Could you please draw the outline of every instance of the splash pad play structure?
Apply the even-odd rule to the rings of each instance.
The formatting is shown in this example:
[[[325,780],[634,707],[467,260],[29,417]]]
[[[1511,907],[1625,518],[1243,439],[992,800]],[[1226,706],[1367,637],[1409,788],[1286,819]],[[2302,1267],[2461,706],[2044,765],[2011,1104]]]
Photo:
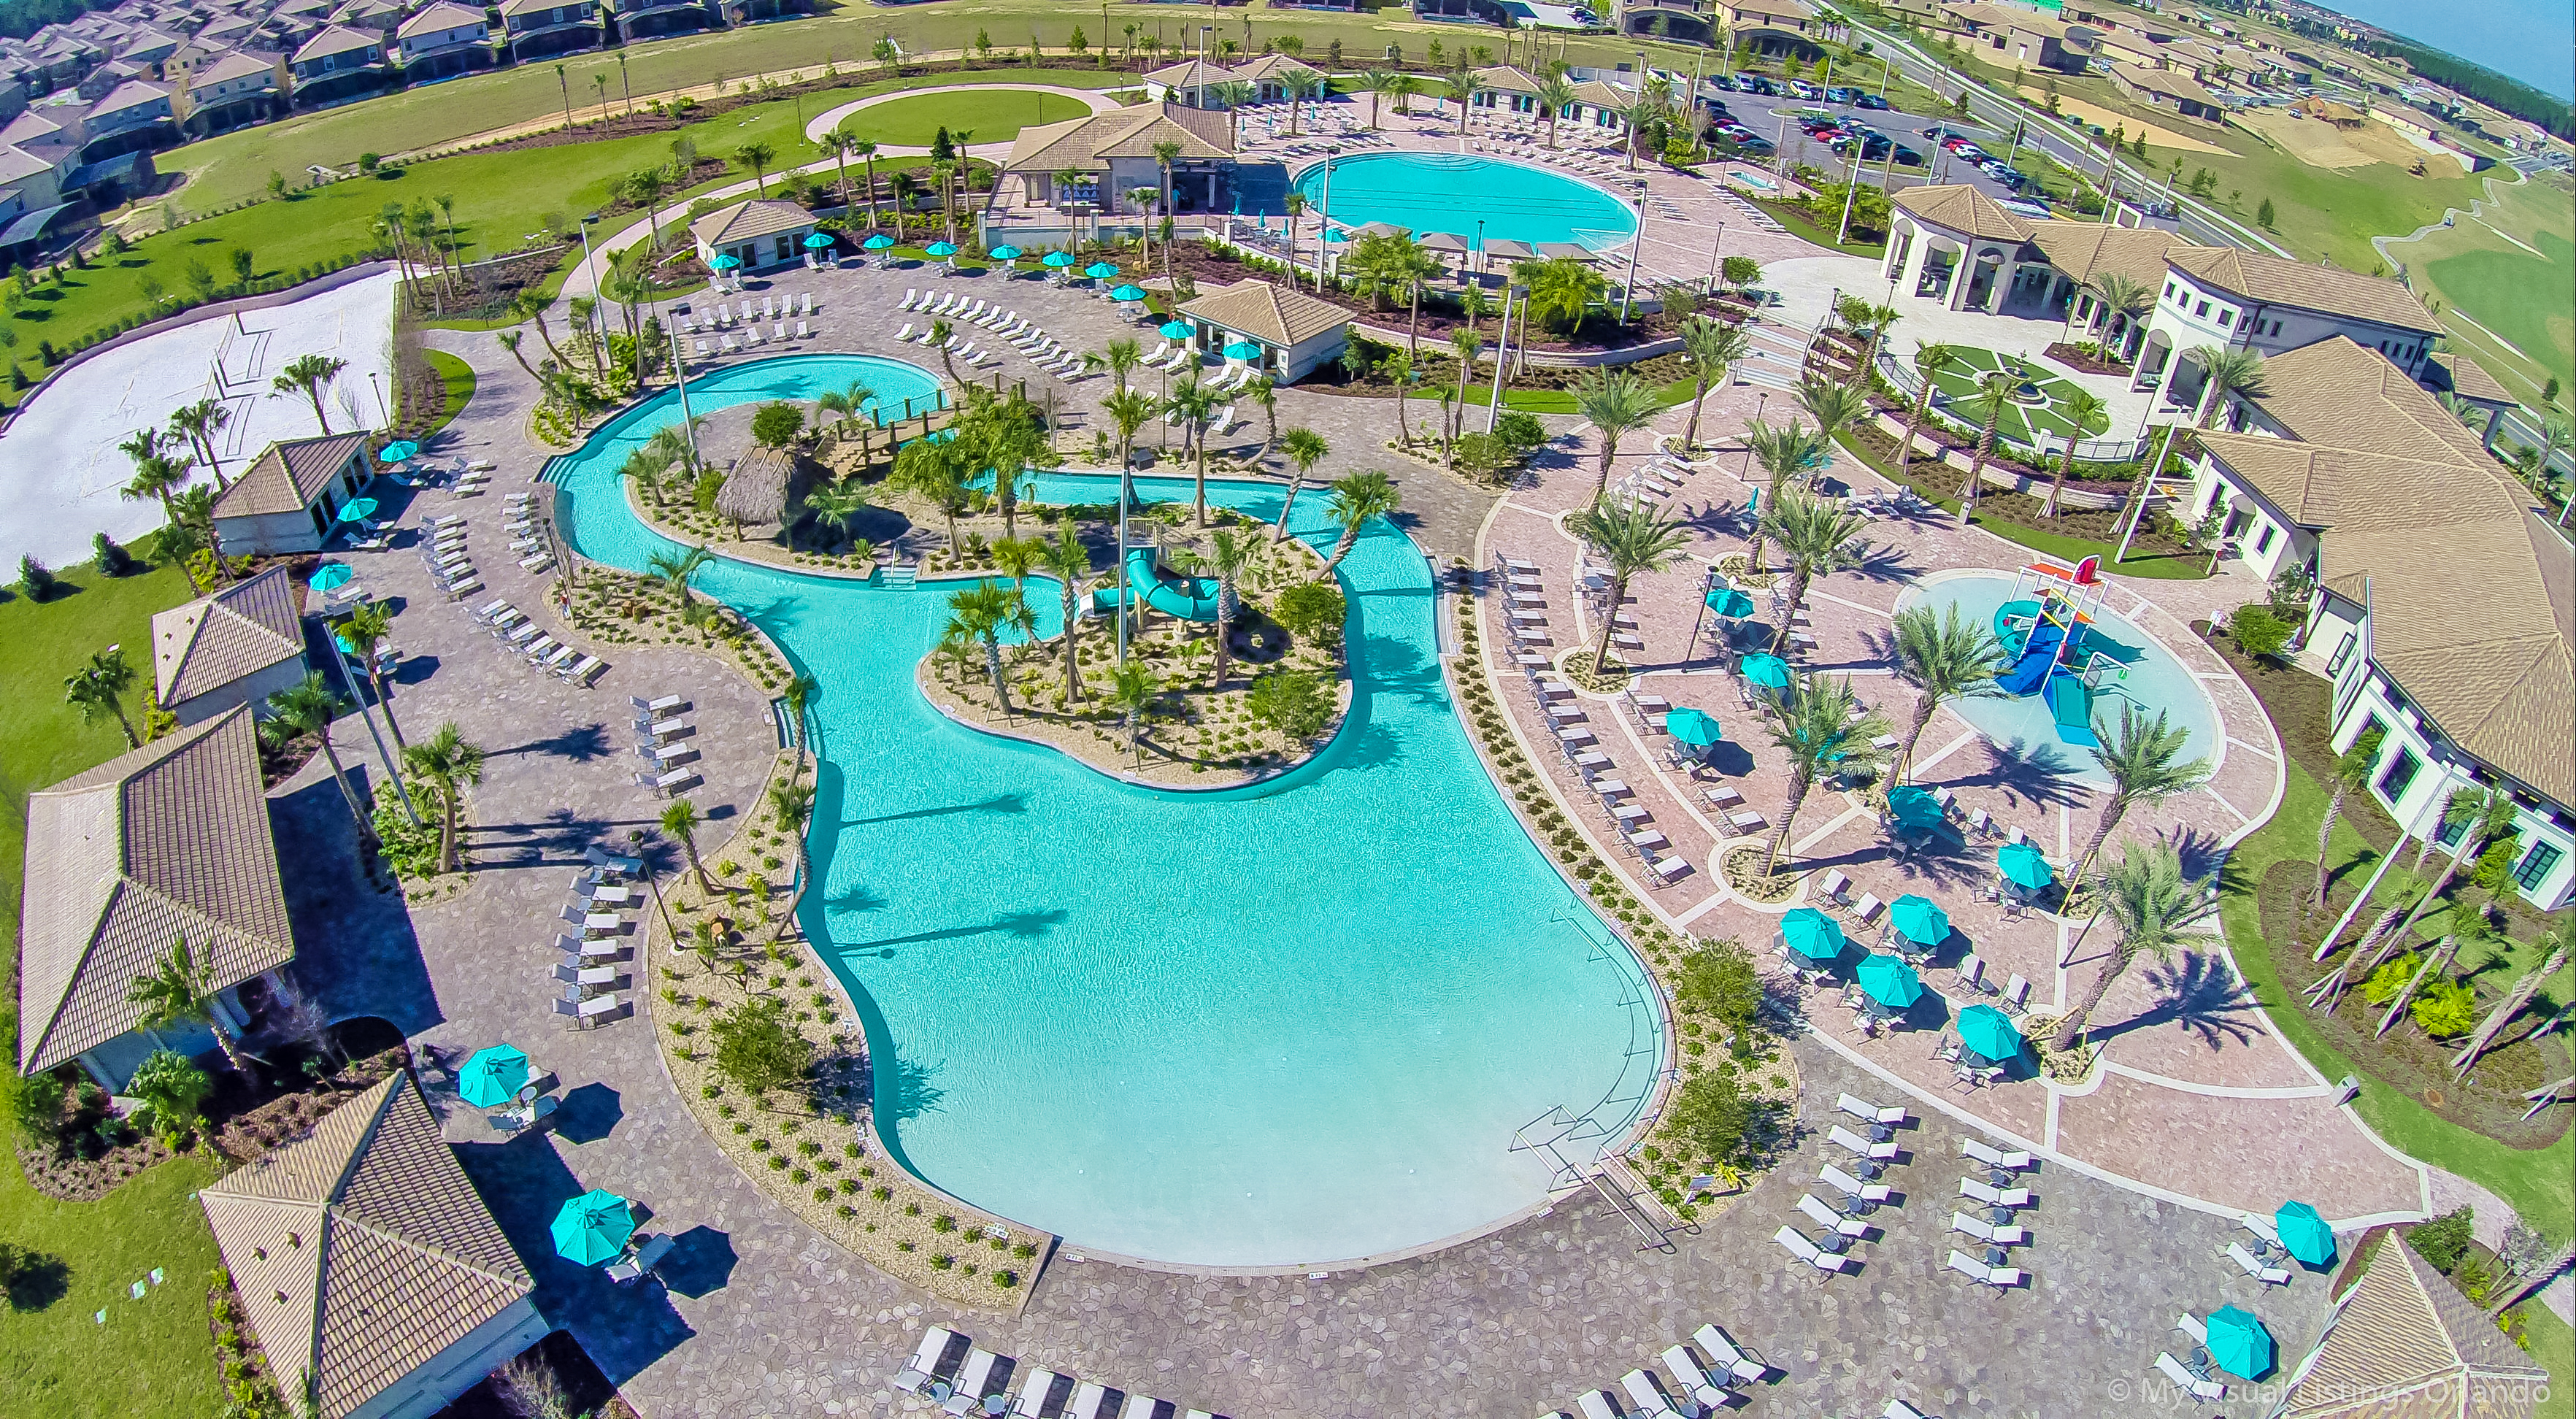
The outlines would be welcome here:
[[[2092,706],[2097,690],[2125,679],[2126,671],[2105,638],[2098,638],[2093,629],[2107,589],[2100,579],[2098,558],[2088,557],[2071,568],[2045,558],[2022,567],[2009,596],[1992,618],[1992,631],[2013,663],[1995,679],[1997,688],[2010,696],[2038,696],[2049,708],[2059,738],[2073,746],[2091,748],[2100,743],[2092,728]]]

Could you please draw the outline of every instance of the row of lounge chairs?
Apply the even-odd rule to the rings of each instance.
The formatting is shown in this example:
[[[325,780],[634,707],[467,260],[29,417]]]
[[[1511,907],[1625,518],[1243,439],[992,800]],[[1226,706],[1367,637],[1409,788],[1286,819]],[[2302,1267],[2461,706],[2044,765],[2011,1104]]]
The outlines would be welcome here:
[[[1656,1357],[1661,1370],[1638,1366],[1619,1378],[1617,1391],[1605,1387],[1588,1390],[1577,1396],[1571,1416],[1567,1410],[1548,1410],[1540,1419],[1619,1419],[1630,1414],[1647,1419],[1679,1419],[1686,1414],[1713,1413],[1749,1402],[1743,1388],[1769,1379],[1772,1367],[1735,1343],[1714,1324],[1701,1326],[1692,1336],[1692,1344],[1673,1344]]]
[[[1828,1274],[1848,1271],[1853,1263],[1847,1252],[1854,1241],[1873,1239],[1874,1227],[1863,1219],[1893,1198],[1893,1191],[1879,1180],[1887,1167],[1904,1162],[1902,1147],[1894,1140],[1894,1130],[1910,1121],[1901,1107],[1881,1107],[1845,1093],[1838,1096],[1837,1110],[1862,1122],[1869,1131],[1866,1138],[1837,1123],[1827,1130],[1827,1140],[1850,1156],[1848,1170],[1837,1161],[1820,1166],[1818,1176],[1840,1201],[1827,1201],[1810,1192],[1801,1195],[1796,1208],[1818,1228],[1812,1235],[1800,1232],[1795,1224],[1784,1224],[1775,1234],[1775,1241],[1808,1266]]]
[[[746,295],[738,311],[727,302],[718,302],[710,311],[679,317],[679,331],[683,334],[713,333],[741,325],[756,326],[760,323],[815,315],[813,293],[807,292],[800,297],[793,294],[762,296],[757,309]]]
[[[1951,1230],[1971,1237],[1983,1246],[1981,1255],[1951,1249],[1947,1267],[1999,1291],[2026,1283],[2027,1272],[2009,1264],[2009,1247],[2030,1244],[2030,1232],[2018,1223],[2017,1210],[2032,1204],[2032,1193],[2017,1181],[2018,1174],[2035,1166],[2035,1158],[2026,1150],[1998,1148],[1973,1137],[1962,1139],[1962,1154],[1974,1165],[1960,1183],[1959,1195],[1977,1204],[1976,1210],[1952,1213]]]
[[[954,292],[940,293],[934,288],[927,296],[909,290],[899,310],[914,311],[950,322],[951,332],[942,346],[969,367],[984,368],[999,362],[992,343],[1008,343],[1043,372],[1068,382],[1085,374],[1084,356],[1017,312],[992,306],[980,298],[966,298]],[[900,343],[931,344],[937,331],[937,323],[923,324],[917,335],[913,323],[906,323],[894,338]],[[991,332],[996,339],[980,350],[959,326],[971,325]]]
[[[913,1356],[902,1366],[892,1382],[895,1389],[937,1402],[947,1415],[1006,1415],[1018,1419],[1223,1419],[1202,1409],[1185,1409],[1169,1401],[1029,1365],[974,1344],[968,1336],[942,1326],[928,1326]]]
[[[545,634],[540,626],[505,598],[497,598],[472,612],[474,618],[489,630],[507,653],[519,655],[532,665],[581,688],[588,688],[608,666],[598,656],[581,653]]]
[[[668,695],[652,699],[630,698],[635,711],[632,727],[637,737],[635,752],[649,766],[633,775],[637,786],[671,798],[702,782],[702,776],[690,765],[700,761],[694,725],[683,716],[693,707],[683,697]]]
[[[738,334],[726,333],[713,342],[706,338],[697,338],[694,343],[695,354],[702,360],[735,354],[770,343],[783,343],[811,338],[813,332],[808,322],[800,319],[795,322],[792,333],[786,320],[777,321],[765,340],[758,322],[748,323]]]
[[[553,1003],[553,1014],[566,1018],[572,1028],[586,1028],[631,1012],[631,1003],[621,994],[632,987],[632,977],[622,966],[632,956],[625,939],[633,929],[626,913],[641,905],[641,892],[629,883],[641,875],[641,861],[609,854],[594,846],[589,854],[592,865],[572,879],[572,900],[560,910],[560,920],[573,930],[555,934],[553,946],[560,956],[551,977],[562,989]]]

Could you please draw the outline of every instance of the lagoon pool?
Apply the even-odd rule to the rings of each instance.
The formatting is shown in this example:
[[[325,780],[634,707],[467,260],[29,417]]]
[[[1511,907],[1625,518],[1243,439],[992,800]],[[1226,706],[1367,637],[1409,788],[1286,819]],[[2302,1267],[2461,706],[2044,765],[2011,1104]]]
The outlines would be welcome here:
[[[1482,772],[1455,716],[1437,661],[1431,568],[1405,536],[1379,522],[1344,562],[1358,692],[1348,726],[1316,761],[1274,784],[1205,796],[1130,788],[1044,750],[953,726],[920,698],[911,677],[947,619],[941,590],[875,587],[717,561],[697,584],[754,619],[817,684],[810,729],[821,758],[806,925],[860,1005],[874,1061],[880,1128],[905,1165],[957,1196],[1095,1252],[1201,1265],[1296,1267],[1376,1256],[1480,1228],[1544,1198],[1550,1176],[1532,1153],[1511,1151],[1514,1131],[1558,1105],[1590,1121],[1577,1137],[1598,1147],[1638,1119],[1663,1060],[1660,1008],[1636,961],[1539,855]],[[563,489],[567,535],[586,556],[632,569],[669,544],[631,516],[615,473],[627,450],[678,415],[668,393],[622,416],[548,472]],[[817,355],[739,365],[692,383],[692,409],[813,394],[861,378],[881,392],[936,388],[926,372],[886,359]],[[1049,474],[1038,485],[1045,500],[1110,500],[1107,477]],[[1211,482],[1211,500],[1275,518],[1275,486]],[[1305,498],[1291,529],[1317,544],[1332,536],[1320,498]],[[1187,479],[1144,480],[1145,499],[1186,499]]]
[[[1504,238],[1528,243],[1571,242],[1602,251],[1625,243],[1637,229],[1630,205],[1610,193],[1579,180],[1524,163],[1463,154],[1379,153],[1335,158],[1307,169],[1295,179],[1297,193],[1336,224],[1353,227],[1381,220],[1420,234],[1436,231],[1453,233],[1469,240]],[[1331,173],[1327,195],[1326,166]]]

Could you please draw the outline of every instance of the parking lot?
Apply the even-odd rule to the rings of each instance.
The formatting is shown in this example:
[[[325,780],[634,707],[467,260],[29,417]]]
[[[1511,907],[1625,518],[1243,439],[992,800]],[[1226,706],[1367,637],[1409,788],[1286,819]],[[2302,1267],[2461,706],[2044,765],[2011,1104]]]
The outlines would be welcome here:
[[[1894,150],[1893,178],[1904,185],[1929,181],[1972,184],[1999,200],[2016,198],[2015,189],[1972,164],[1943,151],[1927,129],[1971,134],[1982,143],[2001,143],[1990,154],[1997,158],[2013,157],[2008,133],[1997,139],[1984,129],[1952,120],[1866,106],[1875,96],[1801,86],[1818,97],[1804,97],[1779,82],[1748,75],[1743,82],[1763,84],[1775,93],[1719,88],[1725,79],[1705,79],[1700,96],[1702,107],[1732,120],[1759,142],[1748,146],[1747,160],[1770,162],[1783,147],[1789,162],[1847,170],[1852,157],[1848,140],[1836,152],[1826,139],[1805,130],[1829,121],[1847,129],[1853,124],[1867,130],[1865,163],[1875,177]],[[2031,165],[2023,160],[2020,170],[2029,174]],[[1855,100],[1835,103],[1829,95]]]

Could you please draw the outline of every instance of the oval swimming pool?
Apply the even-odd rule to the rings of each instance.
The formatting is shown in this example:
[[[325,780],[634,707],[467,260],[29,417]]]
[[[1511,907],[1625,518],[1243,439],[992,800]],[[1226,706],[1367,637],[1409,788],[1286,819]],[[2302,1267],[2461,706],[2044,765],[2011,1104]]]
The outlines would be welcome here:
[[[1309,205],[1344,227],[1384,221],[1419,234],[1436,231],[1453,233],[1470,240],[1500,238],[1529,243],[1577,243],[1600,251],[1624,243],[1636,230],[1635,214],[1620,198],[1587,183],[1523,163],[1464,154],[1380,153],[1335,158],[1299,173],[1294,185]]]
[[[907,1166],[955,1195],[1093,1250],[1182,1264],[1294,1267],[1374,1256],[1481,1228],[1545,1197],[1549,1174],[1512,1135],[1558,1105],[1587,1120],[1566,1147],[1578,1163],[1640,1117],[1663,1059],[1660,1007],[1637,962],[1541,857],[1484,775],[1456,718],[1438,663],[1432,569],[1406,537],[1379,521],[1344,562],[1357,690],[1350,722],[1316,762],[1274,784],[1205,796],[1133,789],[1044,750],[955,727],[921,699],[911,677],[948,618],[942,589],[871,587],[718,560],[697,585],[755,620],[819,686],[810,710],[821,766],[805,923],[859,1003],[874,1064],[880,1129]],[[548,471],[564,490],[568,536],[589,557],[631,569],[670,544],[632,517],[616,474],[625,452],[678,414],[668,393],[627,412]],[[691,385],[692,409],[812,395],[862,379],[882,394],[936,388],[925,372],[890,360],[828,355],[735,365]],[[1045,500],[1107,502],[1107,477],[1052,473],[1039,481]],[[1211,500],[1275,518],[1278,487],[1211,481]],[[1317,544],[1333,536],[1321,497],[1302,498],[1291,530]],[[1186,500],[1189,481],[1145,479],[1142,497]]]

